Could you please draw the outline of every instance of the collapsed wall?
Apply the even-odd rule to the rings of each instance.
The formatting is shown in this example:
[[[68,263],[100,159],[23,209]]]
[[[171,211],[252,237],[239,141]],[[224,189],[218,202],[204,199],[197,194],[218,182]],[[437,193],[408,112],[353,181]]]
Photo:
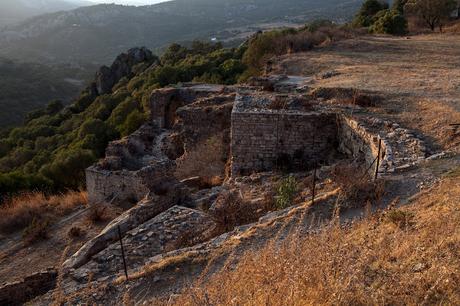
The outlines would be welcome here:
[[[206,136],[209,132],[223,128],[229,128],[229,116],[233,102],[233,96],[227,96],[233,90],[220,85],[209,85],[195,84],[177,88],[166,88],[153,91],[150,100],[150,120],[136,132],[120,140],[110,143],[106,151],[106,157],[94,166],[89,167],[86,171],[86,182],[90,203],[110,203],[118,205],[134,204],[141,200],[150,192],[161,195],[169,188],[178,183],[174,175],[176,168],[176,160],[183,151],[186,144],[198,139],[201,134]],[[179,124],[184,134],[179,138],[179,143],[175,143],[175,127]],[[206,109],[206,103],[199,103],[201,99],[209,99],[209,97],[216,97],[209,100],[210,106],[217,104],[217,109]],[[216,120],[206,120],[206,116],[211,117],[214,112]],[[200,131],[209,131],[198,135]],[[200,130],[195,128],[201,126]],[[231,101],[229,105],[229,97]]]

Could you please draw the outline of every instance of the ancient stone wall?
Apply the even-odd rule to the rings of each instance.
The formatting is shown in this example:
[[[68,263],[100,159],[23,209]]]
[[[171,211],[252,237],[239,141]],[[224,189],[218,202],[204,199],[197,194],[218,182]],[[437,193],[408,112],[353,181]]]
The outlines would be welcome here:
[[[39,272],[31,275],[19,281],[11,283],[6,284],[0,287],[0,305],[20,305],[36,297],[45,293],[54,288],[56,284],[57,272],[51,268],[50,270]]]
[[[335,114],[316,112],[303,113],[274,111],[237,111],[232,112],[231,150],[232,154],[232,174],[237,175],[255,171],[271,170],[274,166],[281,166],[286,163],[298,169],[312,167],[315,162],[326,162],[337,149],[337,126]]]
[[[378,155],[380,135],[374,134],[369,131],[361,124],[357,121],[351,118],[340,115],[338,116],[339,128],[338,136],[339,146],[339,150],[348,156],[357,159],[363,158],[367,167],[371,167],[374,172],[376,164],[375,160]],[[389,146],[388,146],[386,141],[382,140],[381,145],[381,153],[380,157],[388,160],[389,155],[391,155]],[[383,167],[389,163],[387,162],[379,164]]]
[[[201,97],[206,97],[213,94],[223,93],[226,89],[226,87],[219,85],[202,85],[196,84],[189,87],[159,89],[152,92],[150,99],[150,107],[151,121],[157,126],[161,128],[170,128],[174,125],[176,117],[175,113],[178,108],[191,103]]]
[[[124,202],[135,203],[144,198],[147,193],[151,191],[161,193],[163,186],[170,184],[173,177],[173,173],[175,168],[174,162],[169,160],[145,167],[137,171],[130,171],[124,170],[118,171],[102,170],[95,166],[91,167],[86,170],[86,179],[89,201],[91,203],[122,203]]]

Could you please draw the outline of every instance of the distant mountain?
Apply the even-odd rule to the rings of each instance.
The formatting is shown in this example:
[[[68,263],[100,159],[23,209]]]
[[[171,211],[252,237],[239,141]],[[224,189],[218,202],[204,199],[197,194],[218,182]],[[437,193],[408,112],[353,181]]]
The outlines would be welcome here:
[[[257,26],[263,23],[301,23],[320,18],[326,18],[338,21],[343,21],[350,18],[362,1],[358,0],[193,0],[177,0],[148,6],[99,5],[79,8],[74,10],[43,15],[28,20],[0,31],[0,55],[23,60],[82,63],[90,62],[95,64],[108,63],[118,54],[128,48],[135,46],[146,46],[152,49],[160,48],[172,42],[214,38],[229,40],[235,37],[241,37],[244,32],[257,30]]]
[[[93,4],[92,2],[81,0],[0,0],[0,26],[19,22],[31,17],[36,16],[41,14],[74,9],[78,7]]]
[[[20,124],[26,114],[32,111],[43,107],[53,100],[60,99],[64,105],[70,103],[72,98],[76,97],[86,84],[91,75],[85,72],[92,68],[83,69],[66,66],[48,66],[30,63],[21,63],[2,58],[0,58],[0,128],[7,126]]]

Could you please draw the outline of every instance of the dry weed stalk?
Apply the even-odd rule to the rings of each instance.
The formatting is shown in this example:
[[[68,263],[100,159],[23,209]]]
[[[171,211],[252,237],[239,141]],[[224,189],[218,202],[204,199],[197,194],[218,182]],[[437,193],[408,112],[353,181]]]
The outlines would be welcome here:
[[[63,216],[69,213],[78,207],[86,205],[87,201],[87,196],[85,192],[77,191],[70,191],[64,194],[48,196],[41,192],[33,192],[20,194],[8,200],[0,209],[0,213],[2,217],[0,220],[0,232],[8,234],[21,230],[32,224],[33,220],[50,220],[56,217]]]

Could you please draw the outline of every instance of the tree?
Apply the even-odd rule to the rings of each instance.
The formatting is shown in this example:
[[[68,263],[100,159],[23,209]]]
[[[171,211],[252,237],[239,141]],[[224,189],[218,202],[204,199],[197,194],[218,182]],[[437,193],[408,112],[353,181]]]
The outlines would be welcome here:
[[[370,28],[370,32],[376,33],[396,35],[403,35],[407,33],[407,21],[404,16],[395,10],[385,10],[380,12],[376,16],[377,20],[374,23]]]
[[[403,15],[404,15],[405,11],[405,6],[408,2],[408,0],[396,0],[393,2],[392,9],[392,10],[396,11]]]
[[[411,13],[414,14],[420,18],[429,26],[433,32],[438,25],[441,32],[445,20],[449,18],[458,5],[456,0],[409,0],[405,8],[407,10]]]
[[[374,17],[381,11],[389,8],[388,4],[377,0],[366,0],[362,5],[359,11],[355,17],[353,21],[353,26],[358,27],[368,27],[372,25],[374,21]]]

